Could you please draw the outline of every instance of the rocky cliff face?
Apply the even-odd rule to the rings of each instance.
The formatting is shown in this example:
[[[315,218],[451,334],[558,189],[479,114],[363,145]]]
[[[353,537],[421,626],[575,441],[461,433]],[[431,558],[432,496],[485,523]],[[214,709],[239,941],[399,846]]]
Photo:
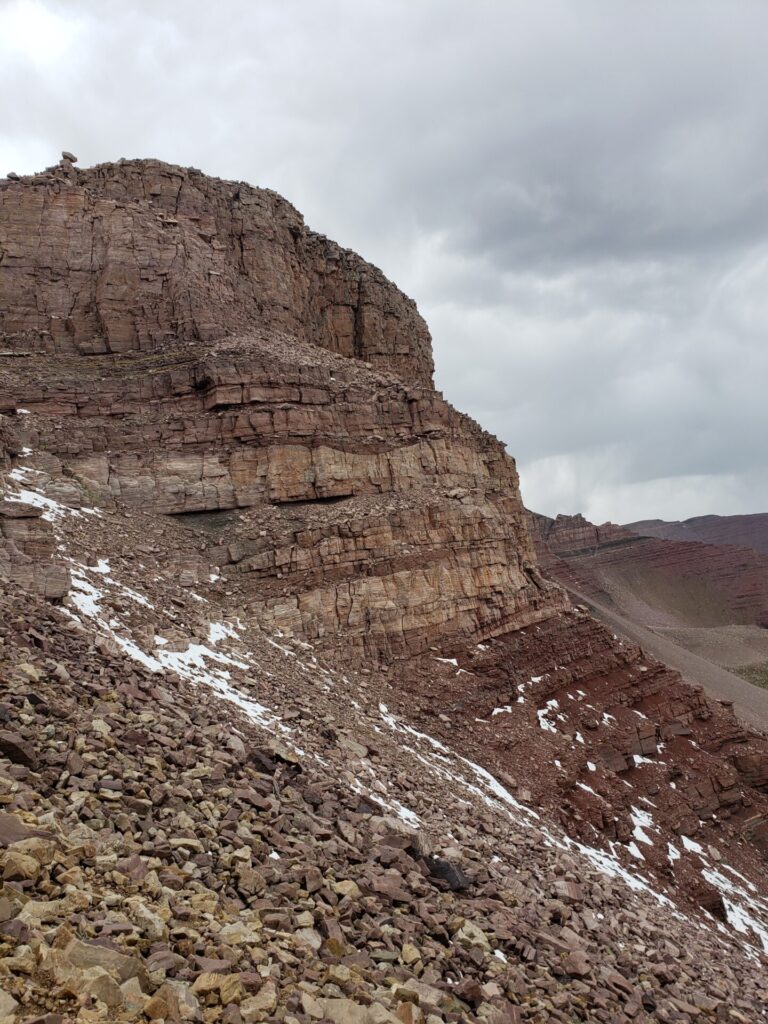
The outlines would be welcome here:
[[[52,833],[42,861],[23,847],[0,855],[9,896],[0,895],[0,935],[23,952],[0,960],[0,1020],[5,977],[20,1001],[24,974],[35,977],[29,1008],[69,1013],[76,998],[88,1013],[234,1024],[271,1019],[415,1024],[475,1017],[490,1022],[733,1019],[759,1019],[765,988],[750,960],[768,939],[762,858],[768,846],[768,742],[723,706],[577,609],[540,572],[514,465],[501,444],[432,390],[429,334],[411,302],[360,258],[309,232],[296,212],[276,195],[151,161],[124,162],[80,172],[66,159],[57,169],[0,185],[0,456],[4,499],[0,509],[0,670],[10,682],[0,718],[0,792],[12,822],[0,817],[0,847]],[[709,928],[718,917],[723,934],[674,920],[672,948],[654,953],[674,905]],[[575,549],[602,547],[607,540],[582,521],[568,535]],[[728,941],[729,975],[714,952]]]
[[[29,496],[22,487],[7,497],[0,498],[0,582],[54,599],[62,598],[69,588],[69,576],[65,567],[54,560],[55,536],[50,524],[43,516],[44,509],[23,499]],[[18,433],[6,418],[0,416],[0,470],[10,481],[21,482],[24,474],[13,468],[14,462],[30,452],[19,440]]]
[[[249,608],[278,628],[314,639],[348,637],[375,658],[390,658],[425,649],[441,636],[484,638],[547,617],[566,603],[560,591],[537,576],[513,463],[498,442],[448,405],[431,387],[432,365],[428,331],[411,302],[362,259],[309,232],[291,206],[275,195],[154,162],[127,162],[82,172],[67,168],[0,188],[2,254],[0,412],[28,409],[35,419],[37,443],[55,460],[54,496],[74,502],[178,514],[252,509],[240,518],[221,517],[210,561],[235,579]]]
[[[394,371],[409,380],[431,384],[432,364],[429,334],[413,303],[387,281],[375,267],[306,228],[299,213],[275,192],[211,178],[197,171],[153,161],[123,161],[82,171],[65,161],[45,174],[0,184],[0,230],[1,234],[0,331],[13,349],[88,355],[110,353],[156,353],[183,343],[209,342],[257,325],[285,330],[302,341]]]

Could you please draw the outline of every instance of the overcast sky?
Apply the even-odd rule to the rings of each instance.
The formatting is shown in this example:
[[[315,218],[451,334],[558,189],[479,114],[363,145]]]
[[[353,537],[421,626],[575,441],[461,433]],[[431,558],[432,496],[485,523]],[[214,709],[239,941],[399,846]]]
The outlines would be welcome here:
[[[359,251],[416,299],[433,333],[438,385],[452,402],[502,438],[518,461],[526,504],[547,514],[582,512],[595,521],[768,511],[768,2],[761,0],[268,0],[0,0],[0,173],[39,171],[71,148],[85,165],[126,157],[156,157],[272,188],[291,199],[312,227]]]

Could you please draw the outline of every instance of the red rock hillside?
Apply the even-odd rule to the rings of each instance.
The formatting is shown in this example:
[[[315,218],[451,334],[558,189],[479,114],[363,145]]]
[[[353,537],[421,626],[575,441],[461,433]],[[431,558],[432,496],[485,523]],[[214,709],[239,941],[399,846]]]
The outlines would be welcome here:
[[[648,520],[627,524],[627,528],[640,535],[661,537],[665,539],[696,541],[713,544],[752,548],[764,554],[768,554],[768,512],[749,515],[719,516],[713,515],[696,517],[680,522],[667,522],[660,520]]]
[[[638,535],[627,528],[608,523],[596,527],[581,516],[559,516],[555,519],[532,514],[532,529],[540,563],[546,565],[553,577],[589,596],[622,609],[633,609],[634,615],[641,615],[640,606],[645,605],[645,620],[654,625],[716,626],[730,624],[754,624],[768,618],[768,556],[750,548]]]
[[[0,677],[0,1022],[136,1020],[366,1024],[701,1021],[765,1020],[768,937],[768,739],[697,685],[611,633],[541,575],[513,461],[498,442],[434,391],[429,333],[412,302],[364,260],[307,229],[298,213],[276,194],[155,161],[123,161],[82,171],[68,158],[42,174],[0,182]]]

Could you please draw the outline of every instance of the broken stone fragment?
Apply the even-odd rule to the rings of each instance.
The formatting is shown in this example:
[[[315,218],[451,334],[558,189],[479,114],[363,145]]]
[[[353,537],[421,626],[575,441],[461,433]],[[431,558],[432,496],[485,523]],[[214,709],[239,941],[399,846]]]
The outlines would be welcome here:
[[[36,666],[27,662],[23,662],[16,666],[16,671],[35,682],[39,682],[42,677],[42,671]]]
[[[348,998],[330,998],[321,999],[323,1017],[334,1024],[387,1024],[398,1021],[397,1017],[388,1011],[380,1003],[372,1003],[368,1005],[362,1005]]]
[[[19,920],[32,926],[65,920],[69,915],[85,909],[90,905],[90,900],[85,892],[69,892],[63,897],[51,900],[31,900],[24,905],[18,916]]]
[[[147,905],[145,901],[139,897],[130,897],[125,902],[125,911],[151,942],[161,941],[167,933],[166,923],[161,915],[154,909]]]
[[[476,947],[488,952],[490,952],[490,943],[488,938],[484,931],[478,926],[472,922],[468,921],[464,921],[453,933],[455,941],[467,947]]]
[[[37,766],[37,758],[31,743],[27,741],[19,734],[15,732],[0,732],[0,753],[14,763],[19,764],[34,770]]]
[[[123,1006],[124,994],[119,984],[111,974],[102,967],[95,966],[81,972],[69,984],[73,994],[89,996],[107,1006],[110,1010],[114,1011]]]
[[[591,970],[591,964],[588,955],[582,950],[573,950],[566,958],[563,964],[564,969],[570,974],[575,976],[582,977],[587,976]]]
[[[331,887],[334,892],[343,897],[347,897],[351,899],[357,899],[362,895],[359,887],[355,881],[350,879],[345,879],[331,883]]]
[[[257,994],[244,1000],[240,1004],[240,1013],[244,1024],[253,1024],[264,1019],[264,1015],[272,1013],[277,1006],[278,998],[277,988],[273,980],[269,979],[264,984]]]
[[[431,855],[425,858],[430,875],[434,878],[443,880],[452,891],[465,891],[471,886],[471,880],[459,866],[437,856]]]
[[[227,945],[237,946],[239,945],[254,944],[260,941],[261,933],[261,922],[256,918],[252,920],[234,921],[223,926],[219,933],[220,940]]]
[[[12,844],[9,848],[9,853],[17,853],[27,855],[32,857],[43,867],[50,865],[54,861],[56,854],[56,845],[51,841],[41,837],[30,837],[32,838],[22,839]]]
[[[41,866],[38,860],[34,857],[11,848],[7,853],[3,862],[2,877],[4,881],[17,882],[24,881],[35,882],[40,874]]]
[[[246,864],[239,864],[236,872],[238,883],[238,887],[242,893],[248,896],[255,895],[263,891],[266,886],[266,881],[263,875],[257,870]]]
[[[12,845],[32,837],[51,837],[50,831],[30,826],[20,820],[16,815],[5,812],[0,812],[0,847]]]
[[[94,943],[85,942],[73,938],[61,952],[65,960],[73,967],[88,970],[95,967],[103,969],[106,973],[120,982],[124,982],[132,978],[145,979],[145,970],[138,957],[130,956]]]

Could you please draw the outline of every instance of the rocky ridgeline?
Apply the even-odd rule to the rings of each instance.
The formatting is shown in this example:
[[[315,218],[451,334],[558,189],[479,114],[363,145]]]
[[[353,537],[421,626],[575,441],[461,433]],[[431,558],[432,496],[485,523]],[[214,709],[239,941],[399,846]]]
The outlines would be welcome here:
[[[712,515],[702,516],[683,521],[666,522],[661,520],[647,520],[626,524],[627,528],[642,536],[654,536],[666,539],[694,541],[718,545],[730,545],[743,548],[748,547],[768,555],[768,512],[755,514],[724,516]]]
[[[580,515],[570,516],[560,515],[555,519],[531,513],[532,531],[540,563],[550,577],[599,601],[620,606],[622,588],[633,587],[639,600],[647,591],[648,613],[652,614],[653,595],[658,603],[656,614],[659,625],[679,623],[697,626],[729,624],[758,624],[768,620],[768,555],[751,548],[689,540],[637,535],[628,528],[607,523],[597,527]]]
[[[45,174],[0,183],[0,583],[0,844],[0,1020],[171,1020],[437,1024],[441,1021],[751,1021],[763,1019],[768,913],[763,867],[768,841],[768,742],[696,688],[604,629],[540,574],[513,463],[501,445],[432,390],[428,334],[413,305],[373,268],[306,229],[297,213],[276,195],[149,160],[79,170],[68,156]]]

